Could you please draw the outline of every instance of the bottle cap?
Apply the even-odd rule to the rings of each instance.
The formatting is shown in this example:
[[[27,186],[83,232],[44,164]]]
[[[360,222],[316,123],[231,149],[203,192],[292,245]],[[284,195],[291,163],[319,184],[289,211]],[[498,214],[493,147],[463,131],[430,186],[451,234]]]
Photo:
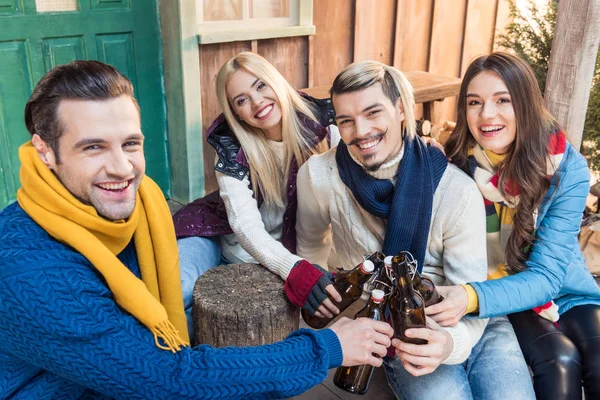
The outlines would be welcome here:
[[[374,266],[373,262],[369,260],[366,260],[362,262],[361,269],[366,273],[370,273],[374,271]]]
[[[374,301],[379,302],[384,299],[385,294],[383,290],[378,289],[374,289],[371,293],[371,297]]]
[[[393,257],[392,256],[389,256],[385,257],[384,261],[385,265],[389,265],[388,266],[392,265],[392,261]]]

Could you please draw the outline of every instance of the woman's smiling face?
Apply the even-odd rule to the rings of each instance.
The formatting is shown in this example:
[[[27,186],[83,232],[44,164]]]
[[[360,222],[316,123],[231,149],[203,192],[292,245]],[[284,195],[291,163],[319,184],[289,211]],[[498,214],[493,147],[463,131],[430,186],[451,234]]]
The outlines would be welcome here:
[[[509,91],[505,83],[497,73],[489,70],[484,70],[474,77],[468,85],[466,100],[466,118],[469,129],[474,138],[484,149],[489,150],[497,154],[504,154],[508,152],[516,137],[516,119],[513,105]]]

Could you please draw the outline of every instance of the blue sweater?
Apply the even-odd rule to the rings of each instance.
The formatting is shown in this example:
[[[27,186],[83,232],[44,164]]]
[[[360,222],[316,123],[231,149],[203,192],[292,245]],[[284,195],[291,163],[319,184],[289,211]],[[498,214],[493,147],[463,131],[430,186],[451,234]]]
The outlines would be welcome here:
[[[284,398],[300,394],[323,380],[329,369],[340,365],[342,360],[341,346],[335,334],[329,329],[319,331],[301,330],[290,335],[286,340],[270,345],[257,347],[217,349],[204,345],[191,349],[187,348],[174,354],[156,347],[151,332],[134,318],[118,307],[103,278],[83,256],[52,238],[21,209],[18,204],[12,204],[0,212],[0,398],[12,397],[26,399],[69,399],[114,397],[127,399]],[[140,274],[134,246],[130,244],[118,257],[136,276]]]
[[[535,240],[524,271],[501,279],[470,283],[477,292],[479,300],[479,316],[485,318],[508,314],[533,308],[554,300],[561,314],[576,306],[584,304],[593,304],[600,305],[600,289],[587,268],[577,238],[590,185],[589,171],[586,160],[568,143],[564,157],[551,181],[551,186],[543,199],[538,211]]]

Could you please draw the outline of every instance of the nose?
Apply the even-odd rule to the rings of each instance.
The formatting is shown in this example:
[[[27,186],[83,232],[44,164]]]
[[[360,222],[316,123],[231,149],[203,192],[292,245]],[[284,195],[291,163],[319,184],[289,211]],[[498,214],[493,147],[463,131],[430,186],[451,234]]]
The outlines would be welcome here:
[[[481,117],[485,119],[490,119],[496,116],[497,112],[495,103],[490,101],[491,102],[484,102],[481,112]]]
[[[128,153],[124,152],[122,148],[118,148],[110,153],[106,160],[105,167],[108,175],[112,178],[118,179],[122,179],[129,178],[133,170],[133,166],[131,162],[128,157]]]
[[[355,136],[359,138],[364,137],[365,137],[371,134],[372,127],[368,120],[361,118],[357,118],[355,121]]]
[[[262,95],[259,93],[255,93],[251,95],[251,100],[253,108],[256,109],[261,105],[264,99]]]

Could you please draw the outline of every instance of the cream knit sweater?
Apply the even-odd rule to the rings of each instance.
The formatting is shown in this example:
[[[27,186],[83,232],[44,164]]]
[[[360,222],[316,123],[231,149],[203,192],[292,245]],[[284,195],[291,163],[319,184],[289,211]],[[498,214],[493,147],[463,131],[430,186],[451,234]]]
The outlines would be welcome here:
[[[335,267],[351,268],[362,260],[364,255],[381,250],[386,230],[386,220],[373,216],[361,207],[351,192],[340,179],[335,158],[335,148],[321,155],[311,157],[301,168],[298,176],[297,251],[299,256],[323,266],[327,265],[332,243],[340,265],[329,265],[330,270]],[[438,285],[453,285],[486,279],[487,265],[485,236],[486,230],[483,200],[474,182],[454,165],[449,165],[442,177],[434,196],[431,224],[423,271]],[[463,318],[456,327],[445,328],[452,336],[454,343],[453,351],[443,364],[457,364],[466,360],[470,354],[471,349],[481,337],[487,323],[487,319]],[[397,169],[403,154],[403,148],[399,155],[371,175],[380,179],[390,179],[395,183]]]
[[[259,208],[251,190],[248,173],[242,180],[217,172],[216,173],[221,197],[226,208],[229,223],[234,234],[221,236],[221,243],[223,256],[232,263],[260,263],[285,280],[293,266],[302,258],[289,252],[280,242],[283,228],[283,216],[287,204],[286,189],[287,182],[283,180],[279,183],[283,205],[279,207],[275,205],[269,207],[265,202]],[[278,167],[282,170],[289,168],[284,163],[284,142],[269,141],[269,145],[277,157]],[[335,125],[329,126],[332,147],[337,146],[340,139],[339,132]]]

